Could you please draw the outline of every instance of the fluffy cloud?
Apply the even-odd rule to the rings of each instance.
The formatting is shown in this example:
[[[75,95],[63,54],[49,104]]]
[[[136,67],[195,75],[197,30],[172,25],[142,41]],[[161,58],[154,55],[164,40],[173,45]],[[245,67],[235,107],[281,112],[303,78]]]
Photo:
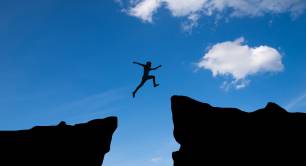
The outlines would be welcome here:
[[[244,38],[240,38],[234,41],[228,41],[216,44],[210,48],[201,60],[201,61],[197,63],[197,67],[201,69],[207,69],[211,71],[214,76],[231,76],[234,80],[230,82],[226,82],[221,86],[226,89],[227,89],[233,85],[236,89],[240,89],[245,87],[249,84],[249,80],[247,80],[247,77],[258,73],[271,72],[278,72],[282,71],[284,67],[282,63],[282,58],[280,53],[275,49],[271,47],[262,45],[257,47],[251,47],[244,44]]]
[[[158,8],[163,7],[167,8],[171,12],[174,17],[186,17],[187,19],[191,19],[191,23],[195,24],[194,19],[197,15],[197,21],[200,16],[206,15],[207,16],[218,15],[219,18],[222,15],[228,15],[231,17],[242,17],[247,16],[252,17],[261,16],[265,14],[291,13],[292,16],[296,16],[304,12],[306,8],[306,0],[135,0],[131,0],[129,8],[127,12],[129,15],[137,17],[146,22],[152,22],[154,14],[156,13]]]

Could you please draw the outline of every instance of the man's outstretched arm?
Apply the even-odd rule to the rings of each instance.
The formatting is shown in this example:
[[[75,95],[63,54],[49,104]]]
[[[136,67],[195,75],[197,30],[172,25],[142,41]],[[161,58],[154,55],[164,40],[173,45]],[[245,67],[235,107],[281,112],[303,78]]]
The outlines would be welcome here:
[[[163,66],[161,65],[158,66],[154,68],[151,68],[151,70],[155,70]]]
[[[145,65],[138,62],[135,62],[134,60],[133,64],[136,64],[144,67]]]

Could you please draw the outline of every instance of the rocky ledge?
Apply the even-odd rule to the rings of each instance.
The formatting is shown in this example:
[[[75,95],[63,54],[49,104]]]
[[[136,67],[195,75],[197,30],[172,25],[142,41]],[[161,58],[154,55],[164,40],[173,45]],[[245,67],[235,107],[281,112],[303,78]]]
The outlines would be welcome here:
[[[305,165],[306,147],[306,113],[290,113],[274,103],[268,103],[265,108],[257,110],[253,112],[245,112],[235,108],[222,108],[214,107],[208,104],[199,102],[188,97],[182,96],[173,96],[171,99],[173,120],[174,124],[174,135],[175,139],[180,145],[180,149],[173,153],[174,166],[191,166],[214,165],[275,165],[289,163],[286,165]]]
[[[27,165],[32,166],[43,166],[47,165],[58,166],[101,166],[103,162],[104,156],[110,149],[110,146],[113,134],[117,127],[117,117],[107,117],[109,118],[93,120],[83,124],[77,124],[72,126],[62,122],[56,126],[38,126],[28,130],[12,131],[0,131],[0,165],[7,166]]]

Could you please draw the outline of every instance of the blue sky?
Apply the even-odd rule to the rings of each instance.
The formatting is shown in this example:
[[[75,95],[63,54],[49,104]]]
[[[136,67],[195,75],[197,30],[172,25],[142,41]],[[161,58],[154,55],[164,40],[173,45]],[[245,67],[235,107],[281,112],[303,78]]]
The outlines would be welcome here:
[[[256,10],[250,10],[252,6],[248,0],[240,1],[244,4],[211,4],[207,8],[204,0],[192,0],[187,6],[170,0],[120,1],[109,1],[95,0],[88,2],[77,0],[73,2],[54,0],[32,0],[27,1],[13,0],[0,3],[0,130],[28,129],[36,125],[54,125],[63,120],[71,124],[83,122],[96,118],[101,118],[112,115],[119,117],[119,127],[114,136],[111,151],[105,158],[105,166],[116,166],[120,165],[131,166],[145,165],[150,166],[167,166],[172,164],[171,153],[179,148],[172,135],[172,121],[169,98],[173,95],[186,95],[213,105],[223,107],[236,107],[249,111],[264,107],[268,101],[273,101],[293,112],[304,112],[306,108],[306,46],[306,25],[305,4],[303,0],[285,1],[281,4],[273,4],[274,0],[261,0]],[[132,64],[132,61],[144,62],[151,59],[154,67],[162,63],[162,68],[153,72],[160,84],[159,88],[153,88],[151,82],[146,84],[133,100],[131,94],[141,78],[142,68]],[[207,65],[215,60],[221,63],[214,66]],[[242,68],[234,62],[242,62],[247,65]],[[233,68],[219,68],[223,65],[229,65]],[[242,88],[237,88],[240,82],[245,83]],[[212,74],[213,69],[217,71],[216,76]],[[203,67],[199,62],[205,62]]]

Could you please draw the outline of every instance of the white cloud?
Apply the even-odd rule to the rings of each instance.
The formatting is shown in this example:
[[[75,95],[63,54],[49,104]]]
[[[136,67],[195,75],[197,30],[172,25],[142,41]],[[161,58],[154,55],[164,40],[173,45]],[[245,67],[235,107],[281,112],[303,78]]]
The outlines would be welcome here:
[[[161,1],[159,0],[143,0],[135,4],[137,5],[133,7],[128,10],[128,14],[131,14],[129,15],[137,17],[139,18],[145,22],[152,22],[152,19],[153,15],[159,7],[161,5]]]
[[[130,4],[128,12],[131,16],[137,17],[146,22],[152,22],[154,14],[157,12],[157,9],[163,6],[171,12],[174,17],[184,17],[189,18],[196,14],[198,17],[196,21],[202,16],[210,16],[215,15],[219,17],[223,15],[224,16],[237,17],[252,17],[261,16],[265,14],[272,14],[289,13],[293,16],[297,16],[304,12],[306,8],[306,0],[136,0],[130,0]],[[193,24],[196,22],[192,22]]]
[[[229,8],[231,16],[260,16],[268,13],[275,14],[283,13],[288,12],[292,14],[292,15],[296,15],[300,14],[305,10],[306,4],[304,0],[235,0],[237,1],[229,0],[212,0],[209,5],[208,10],[214,12],[221,12]]]
[[[173,16],[188,16],[192,14],[200,11],[208,1],[209,0],[163,0],[165,3],[167,7],[171,12]]]
[[[249,80],[247,80],[247,77],[261,72],[279,72],[283,70],[282,58],[280,53],[275,49],[271,47],[263,45],[256,47],[251,47],[244,44],[244,38],[242,37],[234,41],[228,41],[216,44],[212,46],[197,65],[198,68],[210,70],[213,74],[213,76],[231,76],[234,80],[230,82],[226,82],[221,86],[226,89],[230,88],[231,86],[235,86],[236,89],[240,89],[245,87],[249,84]]]

